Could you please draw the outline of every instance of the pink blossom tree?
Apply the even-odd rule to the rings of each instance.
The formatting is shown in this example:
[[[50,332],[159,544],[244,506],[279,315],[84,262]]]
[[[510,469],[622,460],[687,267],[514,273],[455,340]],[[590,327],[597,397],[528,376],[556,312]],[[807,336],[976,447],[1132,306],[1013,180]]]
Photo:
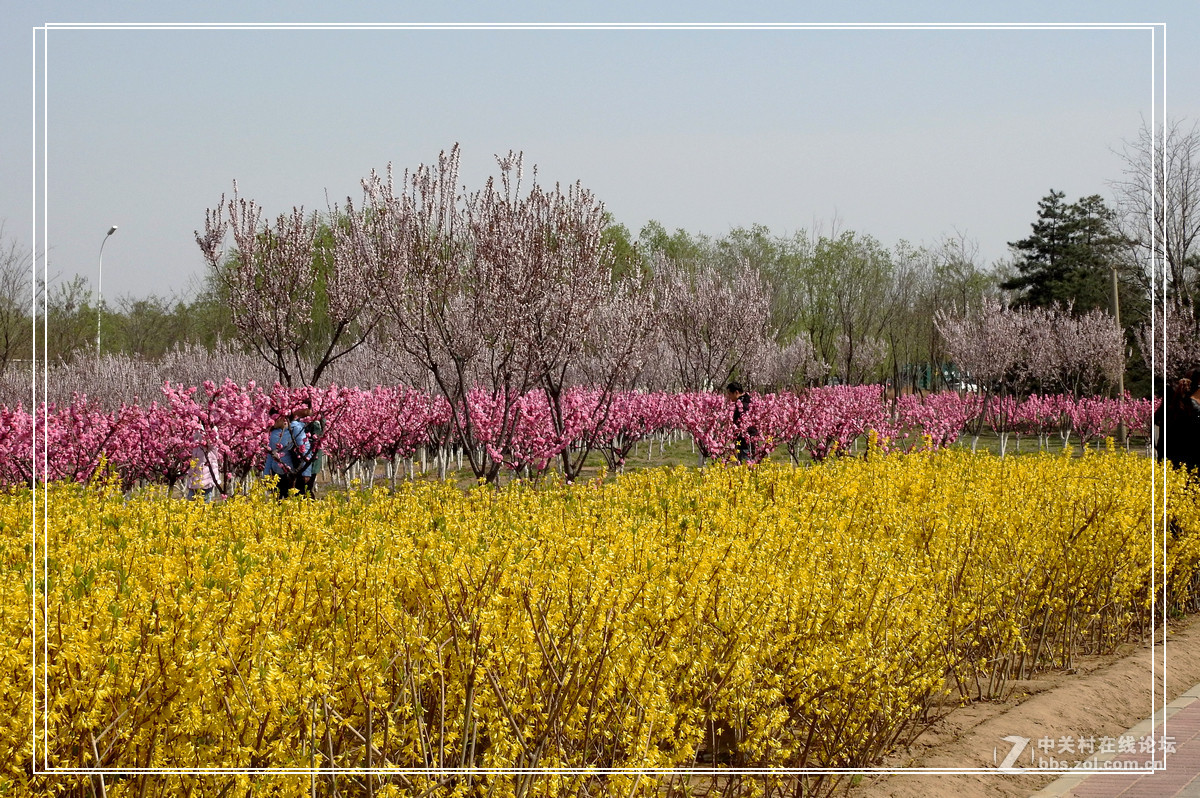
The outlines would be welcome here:
[[[1056,389],[1067,391],[1076,397],[1095,392],[1105,384],[1116,384],[1124,366],[1124,332],[1106,312],[1096,309],[1080,315],[1072,314],[1070,307],[1051,306],[1047,308],[1030,308],[1017,311],[1020,332],[1014,344],[1020,353],[1021,369],[1028,385],[1036,384],[1041,390]]]
[[[1158,303],[1154,307],[1152,320],[1136,329],[1135,338],[1140,354],[1148,369],[1160,380],[1165,379],[1168,384],[1188,375],[1200,366],[1200,317],[1192,306],[1178,306],[1173,303],[1168,303],[1165,310]],[[1163,393],[1163,384],[1159,381],[1159,394]]]
[[[929,440],[931,448],[936,449],[952,445],[977,415],[981,404],[978,394],[960,394],[950,390],[926,395],[910,394],[899,396],[896,403],[899,425],[917,431]]]
[[[609,468],[616,470],[622,470],[630,453],[638,442],[651,435],[673,427],[675,412],[671,396],[660,392],[622,392],[616,395],[606,414],[601,421],[590,428],[593,439],[593,447],[601,451]]]
[[[119,428],[113,413],[106,413],[99,404],[81,394],[72,398],[71,402],[62,406],[51,403],[39,408],[36,414],[35,428],[38,444],[34,459],[36,475],[47,481],[62,479],[81,482],[90,480],[107,456],[110,445]]]
[[[641,375],[653,333],[650,297],[633,278],[616,279],[609,276],[606,262],[598,266],[606,273],[591,276],[605,288],[595,303],[577,309],[579,328],[576,349],[566,351],[555,361],[546,358],[542,364],[543,384],[548,399],[551,420],[559,437],[570,441],[559,453],[563,475],[570,482],[578,476],[590,451],[601,442],[620,392],[632,389]]]
[[[955,314],[939,313],[935,321],[951,359],[979,384],[984,393],[984,404],[973,428],[973,449],[985,422],[1003,438],[1012,431],[1018,404],[1006,397],[1019,398],[1034,388],[1068,390],[1075,398],[1116,382],[1124,366],[1124,333],[1111,317],[1098,309],[1079,316],[1062,307],[1011,309],[994,300],[985,299],[978,308]]]
[[[12,407],[0,405],[0,486],[33,485],[36,457],[34,435],[35,421],[34,416],[19,403]]]
[[[494,388],[507,406],[533,385],[530,352],[519,344],[521,301],[506,284],[492,257],[476,257],[470,214],[458,184],[459,147],[441,153],[435,166],[422,165],[403,175],[398,192],[390,165],[384,177],[375,172],[363,181],[370,221],[367,230],[388,289],[380,294],[394,341],[431,379],[450,409],[450,430],[463,445],[475,476],[495,480],[500,467],[481,447],[480,421],[467,402],[469,392],[489,373],[500,378]],[[515,412],[506,412],[510,432]],[[488,198],[495,199],[495,190],[489,182]]]
[[[605,313],[606,304],[619,301],[606,268],[603,206],[581,185],[546,189],[536,183],[524,191],[522,157],[514,152],[498,159],[500,179],[490,178],[482,190],[466,196],[458,191],[458,150],[456,146],[432,167],[423,166],[405,175],[397,195],[390,169],[386,179],[375,173],[364,182],[370,212],[369,237],[390,290],[381,293],[398,343],[428,374],[450,409],[450,424],[476,476],[493,482],[500,473],[520,421],[520,399],[537,386],[546,391],[559,436],[565,432],[566,414],[562,401],[581,361],[600,343],[614,340],[613,313]],[[467,400],[478,389],[490,393],[489,402]],[[610,398],[615,375],[600,383]],[[621,346],[626,365],[637,346]],[[574,470],[581,459],[564,459],[564,470]],[[635,342],[637,335],[615,336]]]
[[[1014,384],[1020,380],[1023,362],[1020,344],[1023,324],[1018,314],[997,300],[984,298],[978,307],[955,313],[938,312],[934,322],[945,343],[947,355],[953,363],[970,376],[983,392],[984,401],[981,411],[972,424],[972,451],[976,446],[994,397],[1002,397],[1012,392]]]
[[[762,352],[772,341],[769,327],[770,295],[760,274],[746,263],[738,264],[728,275],[720,273],[713,264],[703,262],[692,268],[659,254],[654,263],[655,316],[676,387],[685,391],[703,391],[721,387],[756,363],[762,363]]]
[[[262,222],[262,209],[255,201],[239,198],[235,181],[233,198],[206,212],[205,231],[194,234],[204,257],[223,288],[235,326],[241,339],[275,369],[282,384],[316,384],[329,364],[361,345],[380,318],[374,291],[382,284],[374,272],[379,267],[364,239],[367,222],[347,199],[346,209],[330,208],[328,227],[323,228],[318,217],[297,206],[268,225]],[[223,248],[227,230],[233,237],[234,247],[228,258]]]

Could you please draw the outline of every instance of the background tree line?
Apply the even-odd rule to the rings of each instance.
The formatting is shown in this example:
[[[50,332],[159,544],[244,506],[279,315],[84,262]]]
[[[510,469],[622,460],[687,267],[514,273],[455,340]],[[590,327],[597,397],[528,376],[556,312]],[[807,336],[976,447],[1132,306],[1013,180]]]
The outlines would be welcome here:
[[[992,302],[1023,308],[1068,308],[1075,314],[1118,308],[1128,344],[1125,387],[1144,396],[1151,376],[1139,347],[1138,331],[1149,321],[1155,301],[1165,297],[1182,344],[1200,338],[1192,303],[1200,291],[1200,174],[1200,131],[1175,122],[1155,137],[1147,128],[1120,150],[1127,169],[1112,182],[1114,205],[1095,194],[1069,201],[1065,192],[1053,189],[1039,202],[1029,236],[1009,243],[1011,258],[991,265],[981,263],[974,243],[960,234],[922,247],[903,242],[888,248],[866,233],[832,227],[779,235],[760,225],[734,229],[718,238],[649,223],[635,234],[605,214],[588,252],[599,258],[611,283],[645,298],[626,311],[645,315],[659,334],[643,339],[641,380],[688,389],[709,387],[735,377],[764,388],[827,381],[851,383],[888,380],[898,387],[938,389],[960,381],[934,321],[939,314],[966,313]],[[120,296],[98,309],[88,281],[81,277],[37,287],[46,354],[53,363],[94,356],[98,316],[102,352],[155,360],[179,348],[235,343],[269,363],[284,383],[316,383],[333,362],[351,355],[388,360],[407,308],[394,307],[386,285],[367,279],[392,235],[376,222],[389,216],[387,201],[364,203],[282,216],[273,225],[262,221],[257,205],[241,200],[213,211],[225,215],[220,241],[200,241],[210,265],[204,280],[181,298]],[[30,254],[0,230],[0,369],[27,358],[32,345]],[[520,238],[519,212],[537,213],[511,200],[492,203],[488,224]],[[412,245],[431,248],[462,245],[444,231]],[[442,321],[468,325],[475,310],[462,308]],[[435,232],[439,219],[427,216],[408,232],[424,224]],[[234,230],[234,244],[225,250],[224,229]]]

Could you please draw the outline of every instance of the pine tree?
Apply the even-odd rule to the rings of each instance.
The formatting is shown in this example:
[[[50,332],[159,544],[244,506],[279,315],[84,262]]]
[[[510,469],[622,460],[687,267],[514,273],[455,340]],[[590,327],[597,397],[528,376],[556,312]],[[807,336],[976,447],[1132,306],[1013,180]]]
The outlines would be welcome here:
[[[1017,256],[1016,265],[1018,276],[1002,284],[1003,288],[1020,292],[1018,303],[1024,306],[1039,307],[1071,304],[1078,314],[1097,308],[1109,309],[1111,302],[1111,273],[1122,239],[1116,229],[1114,214],[1099,195],[1090,195],[1070,204],[1064,203],[1065,193],[1053,190],[1039,202],[1038,219],[1032,225],[1032,233],[1028,238],[1008,244]]]

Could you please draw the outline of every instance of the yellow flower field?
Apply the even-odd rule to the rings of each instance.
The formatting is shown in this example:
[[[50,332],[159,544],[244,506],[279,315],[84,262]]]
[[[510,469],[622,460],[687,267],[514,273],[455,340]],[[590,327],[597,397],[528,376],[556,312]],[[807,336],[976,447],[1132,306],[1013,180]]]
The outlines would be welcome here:
[[[511,768],[868,767],[919,725],[932,702],[998,695],[1007,681],[1113,646],[1152,621],[1189,604],[1200,554],[1200,495],[1171,472],[1166,598],[1163,594],[1164,518],[1151,519],[1151,461],[1112,450],[1078,457],[1044,455],[1002,459],[953,451],[844,460],[804,469],[776,466],[645,471],[574,486],[551,483],[471,490],[426,482],[280,503],[261,492],[210,506],[148,492],[128,499],[112,487],[54,484],[46,491],[48,568],[36,567],[37,649],[48,653],[45,696],[36,688],[50,766],[68,768],[375,768],[381,772],[317,776],[317,793],[346,795],[654,793],[684,776],[401,773],[402,769]],[[175,795],[312,794],[310,775],[181,775],[31,776],[32,654],[31,496],[27,491],[0,495],[0,636],[13,643],[0,649],[0,794]],[[1156,590],[1151,591],[1152,529],[1157,529]],[[746,791],[768,789],[778,782],[746,779]],[[809,781],[818,793],[832,786],[829,777]]]

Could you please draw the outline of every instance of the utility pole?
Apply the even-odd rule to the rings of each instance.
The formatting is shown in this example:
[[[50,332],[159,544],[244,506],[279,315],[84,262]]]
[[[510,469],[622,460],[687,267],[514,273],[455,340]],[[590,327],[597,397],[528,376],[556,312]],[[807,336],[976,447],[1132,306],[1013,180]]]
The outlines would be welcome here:
[[[1118,328],[1122,330],[1122,336],[1124,335],[1120,320],[1118,281],[1118,271],[1115,261],[1111,266],[1111,306],[1114,319]],[[1124,342],[1122,342],[1122,363],[1118,378],[1118,398],[1123,397],[1125,392],[1124,385]],[[1128,445],[1128,432],[1123,420],[1118,425],[1117,434],[1121,443]]]

